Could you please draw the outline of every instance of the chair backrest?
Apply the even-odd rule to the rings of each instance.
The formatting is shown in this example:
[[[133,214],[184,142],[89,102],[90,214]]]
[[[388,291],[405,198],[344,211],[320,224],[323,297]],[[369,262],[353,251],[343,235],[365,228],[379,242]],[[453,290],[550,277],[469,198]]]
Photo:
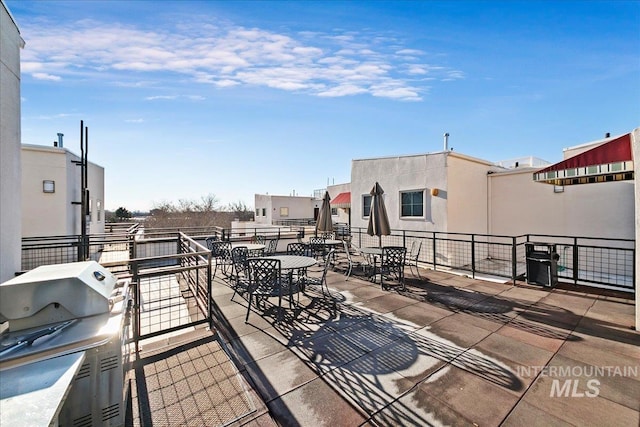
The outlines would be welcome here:
[[[231,251],[231,246],[230,242],[226,241],[221,241],[215,240],[213,241],[207,242],[208,245],[213,257],[217,258],[229,256]]]
[[[265,255],[271,255],[275,253],[277,248],[278,240],[276,239],[270,239],[272,240],[268,240],[265,244],[265,249],[264,251]]]
[[[382,258],[381,262],[383,267],[403,267],[405,264],[406,253],[407,249],[404,247],[382,247]]]
[[[279,291],[281,276],[281,261],[277,259],[267,258],[249,258],[247,261],[250,292],[258,290],[262,293],[271,293],[269,292]]]
[[[333,232],[323,232],[321,235],[322,238],[326,240],[328,239],[331,240],[335,239],[335,233]]]
[[[217,236],[211,236],[205,239],[206,243],[206,244],[209,250],[212,250],[212,242],[217,241],[219,240]]]
[[[350,251],[349,244],[350,243],[345,240],[343,240],[343,243],[344,251],[349,261],[352,261],[351,253]]]
[[[330,260],[331,260],[334,255],[335,251],[335,249],[331,249],[326,255],[324,259],[324,266],[321,280],[324,282],[326,279],[327,272],[329,267],[331,264]]]
[[[249,257],[249,253],[248,248],[243,246],[235,247],[231,250],[231,258],[236,274],[246,275],[247,263]]]
[[[326,238],[315,236],[313,236],[309,238],[309,244],[313,245],[316,244],[324,245],[325,239]]]
[[[263,235],[254,235],[252,239],[254,243],[260,244],[264,244],[265,242],[265,236]]]
[[[414,240],[411,247],[409,257],[413,260],[417,260],[421,251],[422,241],[416,241]]]
[[[289,243],[287,246],[287,254],[290,255],[307,256],[311,256],[311,250],[310,246],[304,243]]]

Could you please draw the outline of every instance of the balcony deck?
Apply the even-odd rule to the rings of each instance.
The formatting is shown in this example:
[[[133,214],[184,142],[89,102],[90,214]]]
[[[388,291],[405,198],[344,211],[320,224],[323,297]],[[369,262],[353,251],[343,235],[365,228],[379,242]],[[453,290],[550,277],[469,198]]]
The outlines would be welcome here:
[[[329,272],[328,283],[336,302],[328,301],[311,289],[300,300],[300,310],[285,310],[285,322],[275,323],[275,310],[269,309],[262,315],[253,311],[245,324],[246,300],[238,296],[231,300],[232,290],[217,275],[213,287],[218,334],[202,329],[142,345],[141,359],[136,362],[135,377],[131,384],[133,396],[128,425],[246,425],[356,426],[365,425],[602,425],[635,426],[640,425],[640,334],[632,329],[634,322],[634,296],[607,292],[596,294],[573,287],[544,288],[520,283],[497,283],[431,270],[421,270],[421,280],[407,272],[407,291],[384,291],[369,281],[353,277],[346,281],[340,272]]]

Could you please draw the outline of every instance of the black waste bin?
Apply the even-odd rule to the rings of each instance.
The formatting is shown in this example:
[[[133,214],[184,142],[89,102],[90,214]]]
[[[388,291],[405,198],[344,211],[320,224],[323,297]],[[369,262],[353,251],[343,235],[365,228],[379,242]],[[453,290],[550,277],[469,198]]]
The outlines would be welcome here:
[[[557,263],[559,259],[555,244],[535,242],[525,242],[526,264],[526,271],[527,283],[541,285],[545,287],[555,287],[557,284]]]

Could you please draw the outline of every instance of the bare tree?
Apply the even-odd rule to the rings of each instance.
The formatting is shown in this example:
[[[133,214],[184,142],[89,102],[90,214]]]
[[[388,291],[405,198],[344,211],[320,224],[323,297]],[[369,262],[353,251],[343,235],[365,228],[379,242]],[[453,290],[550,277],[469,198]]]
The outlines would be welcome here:
[[[212,228],[216,227],[229,228],[233,219],[239,215],[235,212],[230,212],[220,208],[218,200],[213,193],[202,197],[200,201],[181,199],[175,204],[171,202],[163,202],[155,206],[150,212],[146,225],[151,228],[176,228],[199,227]],[[243,204],[237,206],[240,212],[246,212],[246,206]],[[241,218],[246,218],[247,214],[243,214]]]

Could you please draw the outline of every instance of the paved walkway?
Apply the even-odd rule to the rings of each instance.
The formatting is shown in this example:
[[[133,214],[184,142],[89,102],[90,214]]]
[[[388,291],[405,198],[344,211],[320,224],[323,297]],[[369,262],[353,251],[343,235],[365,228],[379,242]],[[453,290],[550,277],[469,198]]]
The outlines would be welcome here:
[[[329,272],[328,283],[336,300],[332,301],[313,291],[299,301],[305,309],[285,310],[285,320],[278,324],[275,307],[269,307],[263,315],[253,311],[245,324],[246,301],[237,295],[231,300],[232,290],[216,277],[214,298],[221,322],[220,330],[241,373],[261,396],[275,422],[281,425],[321,426],[398,425],[521,425],[638,426],[640,422],[640,335],[633,330],[634,300],[622,296],[596,295],[576,290],[496,283],[428,270],[421,270],[421,279],[409,276],[407,291],[382,291],[379,286],[358,278],[345,279],[341,273]]]

